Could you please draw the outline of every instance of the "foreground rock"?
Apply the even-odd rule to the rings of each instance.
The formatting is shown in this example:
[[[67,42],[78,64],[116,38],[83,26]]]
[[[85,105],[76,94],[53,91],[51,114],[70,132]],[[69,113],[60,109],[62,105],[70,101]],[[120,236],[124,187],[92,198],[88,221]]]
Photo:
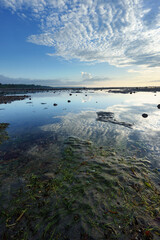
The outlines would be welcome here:
[[[98,117],[97,120],[97,121],[108,122],[115,124],[121,125],[125,127],[132,128],[133,124],[128,123],[124,122],[117,121],[114,117],[114,113],[110,112],[104,112],[100,111],[102,112],[97,112]]]

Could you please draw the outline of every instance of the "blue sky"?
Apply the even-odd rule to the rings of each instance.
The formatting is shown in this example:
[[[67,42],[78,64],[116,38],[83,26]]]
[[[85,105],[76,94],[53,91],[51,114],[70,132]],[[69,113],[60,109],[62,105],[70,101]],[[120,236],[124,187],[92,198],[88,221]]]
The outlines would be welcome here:
[[[31,83],[54,86],[141,86],[160,85],[160,1],[156,0],[50,0],[0,0],[0,82],[5,83]]]

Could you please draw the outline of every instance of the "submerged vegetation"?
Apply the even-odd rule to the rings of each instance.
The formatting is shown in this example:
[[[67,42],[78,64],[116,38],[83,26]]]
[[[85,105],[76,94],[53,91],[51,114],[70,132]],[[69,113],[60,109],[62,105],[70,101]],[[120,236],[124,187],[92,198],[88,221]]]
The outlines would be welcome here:
[[[9,125],[9,123],[0,123],[0,144],[4,141],[9,139],[8,132],[7,134],[6,129]]]
[[[47,173],[27,173],[20,177],[21,183],[12,190],[12,195],[8,194],[12,189],[8,189],[1,196],[1,215],[0,220],[1,226],[0,235],[2,239],[23,239],[27,240],[32,239],[45,239],[49,240],[62,239],[76,240],[81,239],[85,240],[102,239],[116,239],[120,240],[137,239],[159,239],[160,233],[159,225],[160,202],[160,195],[157,183],[158,179],[158,170],[151,171],[149,161],[143,158],[129,157],[128,158],[116,153],[116,150],[105,147],[97,147],[88,141],[84,141],[77,138],[71,137],[66,140],[61,159],[57,159],[56,166]]]

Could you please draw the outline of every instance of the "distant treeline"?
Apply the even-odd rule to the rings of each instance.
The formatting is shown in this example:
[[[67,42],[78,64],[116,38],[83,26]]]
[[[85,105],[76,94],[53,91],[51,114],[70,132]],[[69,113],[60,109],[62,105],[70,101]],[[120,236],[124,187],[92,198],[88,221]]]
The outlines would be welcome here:
[[[43,86],[31,84],[32,85],[24,84],[1,84],[0,82],[0,89],[45,89],[43,88],[47,89],[51,89],[52,87],[47,86]]]

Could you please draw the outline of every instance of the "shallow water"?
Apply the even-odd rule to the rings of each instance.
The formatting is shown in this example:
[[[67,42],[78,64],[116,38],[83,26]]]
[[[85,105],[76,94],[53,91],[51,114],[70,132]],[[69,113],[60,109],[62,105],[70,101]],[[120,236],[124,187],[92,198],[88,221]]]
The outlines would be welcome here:
[[[0,105],[1,123],[10,123],[4,133],[8,135],[0,146],[0,180],[1,198],[4,215],[0,221],[2,228],[0,236],[9,239],[85,239],[136,239],[135,236],[145,239],[148,229],[152,229],[153,232],[148,239],[155,239],[152,234],[160,234],[157,229],[157,214],[160,210],[158,206],[159,197],[157,188],[159,183],[160,156],[160,110],[156,107],[160,102],[160,93],[115,94],[104,91],[83,91],[79,93],[75,91],[61,91],[29,94],[31,99],[27,99]],[[115,122],[98,121],[97,112],[113,112]],[[128,128],[121,122],[133,125]],[[143,113],[149,114],[147,118],[142,117]],[[156,188],[152,182],[156,183]],[[149,204],[146,199],[150,199]],[[39,211],[38,203],[41,207]],[[65,234],[69,238],[64,238]]]
[[[106,146],[115,147],[122,151],[123,148],[132,150],[134,154],[145,157],[150,157],[154,167],[160,167],[159,153],[160,149],[160,111],[157,107],[160,101],[160,93],[113,94],[105,91],[84,91],[80,93],[65,91],[59,91],[55,92],[51,92],[28,94],[31,96],[31,100],[27,99],[20,101],[16,101],[9,104],[1,104],[1,122],[5,122],[11,124],[7,130],[10,140],[4,143],[0,148],[9,151],[19,147],[23,150],[23,144],[25,150],[40,141],[56,141],[60,145],[67,137],[71,136],[80,137],[80,138],[90,140],[99,145]],[[111,123],[98,121],[96,112],[100,111],[113,112],[116,120],[134,124],[131,129]],[[143,112],[148,114],[148,118],[143,118],[142,116]],[[55,102],[58,106],[52,106]],[[69,99],[71,102],[67,103]]]

